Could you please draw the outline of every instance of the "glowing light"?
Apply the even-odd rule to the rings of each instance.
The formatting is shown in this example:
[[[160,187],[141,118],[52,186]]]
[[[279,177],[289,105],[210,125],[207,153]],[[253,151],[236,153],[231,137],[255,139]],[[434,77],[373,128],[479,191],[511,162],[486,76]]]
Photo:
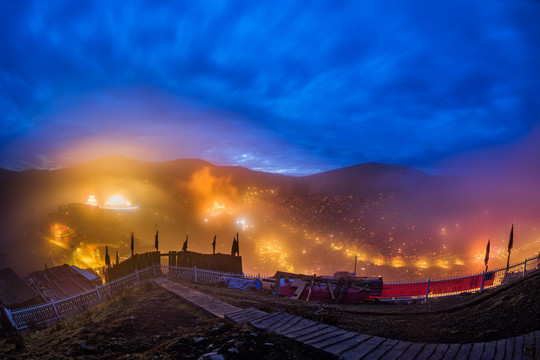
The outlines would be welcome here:
[[[449,262],[441,259],[438,259],[436,265],[439,267],[445,269],[449,269],[450,267],[448,263]]]
[[[227,207],[225,204],[218,201],[214,201],[212,205],[206,209],[206,214],[212,217],[217,217],[224,214],[231,215],[235,214],[234,213],[232,207]]]
[[[236,224],[240,226],[242,230],[243,231],[244,231],[249,228],[250,225],[248,223],[245,219],[238,219],[237,221],[236,219]]]
[[[128,201],[118,194],[116,194],[105,203],[104,209],[125,210],[131,210],[138,209],[138,206],[134,206]]]
[[[262,239],[256,242],[257,255],[260,257],[263,263],[267,262],[275,264],[279,269],[291,272],[295,271],[295,266],[288,261],[289,257],[288,254],[281,244],[275,239]]]
[[[405,265],[405,263],[401,257],[396,257],[394,258],[393,258],[391,263],[392,267],[398,268],[406,266]]]
[[[94,206],[98,206],[97,201],[94,194],[90,194],[86,203],[86,205]]]

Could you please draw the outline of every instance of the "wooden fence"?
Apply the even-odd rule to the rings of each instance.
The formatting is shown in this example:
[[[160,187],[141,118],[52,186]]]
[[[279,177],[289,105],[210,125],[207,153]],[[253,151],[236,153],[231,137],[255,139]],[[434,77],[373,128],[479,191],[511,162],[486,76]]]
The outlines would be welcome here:
[[[118,279],[134,273],[136,270],[140,270],[151,267],[154,265],[159,265],[161,260],[160,252],[154,251],[156,252],[149,252],[141,254],[135,254],[130,258],[120,263],[107,268],[105,268],[105,278],[106,282],[110,282],[116,279]]]
[[[204,254],[187,251],[178,252],[170,251],[168,257],[168,262],[169,266],[176,267],[189,268],[198,267],[196,268],[221,272],[232,273],[242,273],[242,258],[239,256],[234,256],[226,254]]]

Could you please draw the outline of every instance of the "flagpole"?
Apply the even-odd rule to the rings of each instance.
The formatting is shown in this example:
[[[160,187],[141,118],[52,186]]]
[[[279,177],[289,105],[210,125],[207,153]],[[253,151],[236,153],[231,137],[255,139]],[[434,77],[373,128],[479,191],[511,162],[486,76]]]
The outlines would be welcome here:
[[[486,247],[485,262],[485,272],[489,271],[488,270],[488,265],[490,249],[490,239],[488,239],[488,242]]]
[[[512,225],[509,242],[508,247],[508,254],[507,263],[506,272],[508,272],[509,268],[509,264],[511,252],[511,250],[513,246],[513,223]]]

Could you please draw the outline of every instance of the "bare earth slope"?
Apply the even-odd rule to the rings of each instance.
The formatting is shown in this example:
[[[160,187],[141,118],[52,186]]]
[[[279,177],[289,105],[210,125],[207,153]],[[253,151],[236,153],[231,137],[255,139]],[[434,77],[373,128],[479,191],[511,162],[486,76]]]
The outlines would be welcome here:
[[[203,355],[214,352],[223,355],[228,359],[332,359],[330,355],[289,339],[245,326],[231,324],[197,309],[152,283],[131,290],[74,318],[62,321],[48,328],[35,329],[30,333],[24,335],[24,348],[19,350],[7,339],[0,339],[0,359],[165,359],[197,359]]]

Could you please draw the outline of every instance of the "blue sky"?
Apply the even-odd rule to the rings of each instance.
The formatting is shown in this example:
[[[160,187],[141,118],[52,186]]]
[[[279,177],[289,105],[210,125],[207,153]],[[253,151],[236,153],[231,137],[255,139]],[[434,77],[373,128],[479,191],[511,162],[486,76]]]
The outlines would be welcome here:
[[[408,165],[428,170],[449,158],[518,142],[539,127],[540,115],[540,2],[536,1],[281,1],[185,1],[165,3],[148,1],[54,1],[0,1],[0,166],[13,169],[59,167],[111,154],[122,154],[144,160],[168,160],[176,158],[200,158],[222,165],[241,165],[258,170],[295,174],[306,174],[369,161]]]

